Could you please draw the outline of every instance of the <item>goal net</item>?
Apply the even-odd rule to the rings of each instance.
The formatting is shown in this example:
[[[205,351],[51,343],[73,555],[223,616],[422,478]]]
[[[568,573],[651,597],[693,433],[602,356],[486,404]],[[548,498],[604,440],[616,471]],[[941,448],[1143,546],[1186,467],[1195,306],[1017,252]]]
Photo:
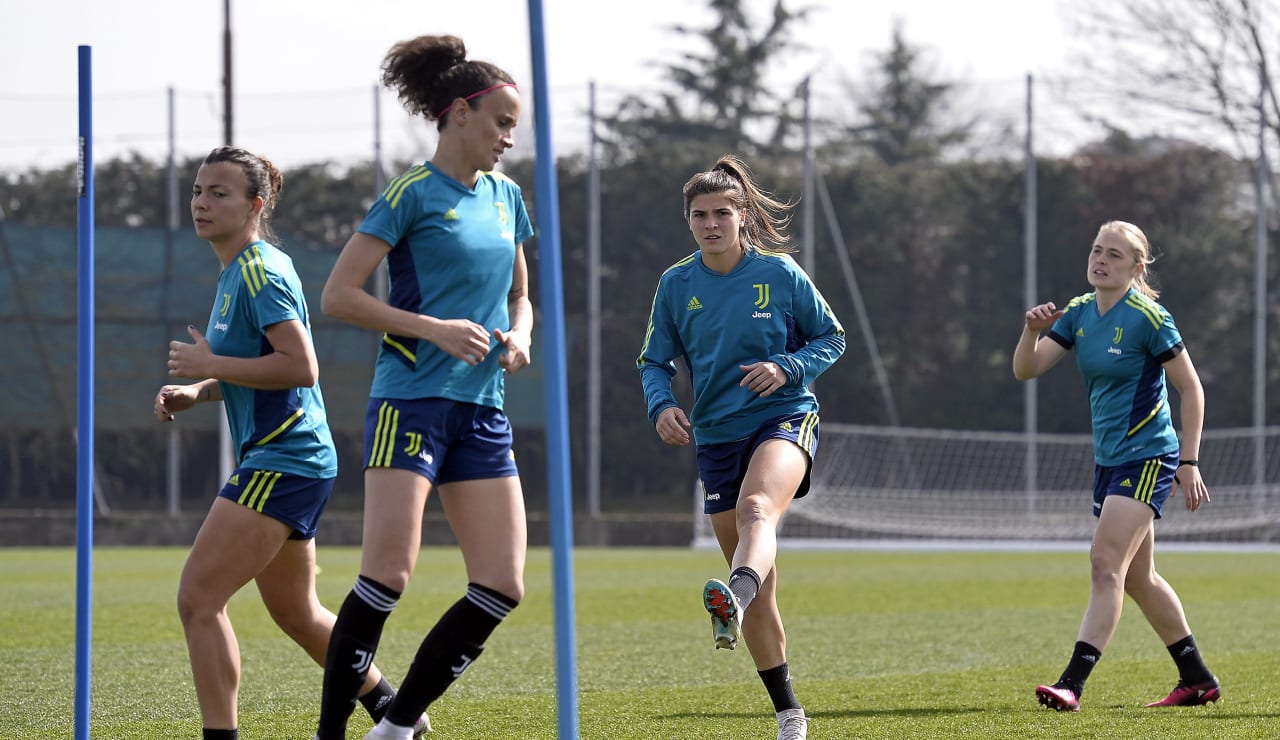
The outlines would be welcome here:
[[[824,423],[809,495],[793,503],[779,528],[779,539],[786,544],[840,547],[885,540],[920,544],[1009,543],[1020,547],[1089,542],[1094,529],[1091,495],[1094,466],[1090,436],[896,428]],[[1159,540],[1195,543],[1280,543],[1280,427],[1266,427],[1261,434],[1250,428],[1205,431],[1201,446],[1202,472],[1212,500],[1196,513],[1185,511],[1180,492],[1172,495],[1157,526]],[[716,546],[708,517],[702,514],[701,485],[696,490],[694,547]]]

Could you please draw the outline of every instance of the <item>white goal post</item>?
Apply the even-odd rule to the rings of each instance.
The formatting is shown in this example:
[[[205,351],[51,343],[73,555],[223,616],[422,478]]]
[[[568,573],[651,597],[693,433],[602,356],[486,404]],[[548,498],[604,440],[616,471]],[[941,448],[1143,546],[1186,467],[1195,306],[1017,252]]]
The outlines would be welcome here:
[[[810,494],[794,502],[778,529],[781,546],[852,547],[887,541],[919,546],[934,544],[957,547],[1001,543],[1031,547],[1089,542],[1096,522],[1090,509],[1094,465],[1090,435],[1061,435],[882,427],[823,423]],[[1266,427],[1260,434],[1253,429],[1207,430],[1202,436],[1200,466],[1212,500],[1196,513],[1186,511],[1177,492],[1164,507],[1164,516],[1157,524],[1157,540],[1192,543],[1249,544],[1280,543],[1280,427]],[[701,485],[695,491],[694,547],[716,547],[708,519],[702,512]]]

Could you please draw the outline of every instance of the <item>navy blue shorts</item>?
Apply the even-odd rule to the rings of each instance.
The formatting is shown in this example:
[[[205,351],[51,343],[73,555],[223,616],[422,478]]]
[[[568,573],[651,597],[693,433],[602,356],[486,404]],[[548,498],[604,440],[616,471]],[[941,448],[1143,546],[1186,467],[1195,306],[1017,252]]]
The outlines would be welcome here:
[[[705,514],[712,514],[736,508],[741,486],[752,456],[757,448],[766,440],[783,439],[793,442],[806,453],[808,464],[804,477],[793,498],[803,498],[809,491],[812,462],[817,451],[819,416],[811,412],[793,414],[775,418],[763,423],[751,437],[732,442],[697,446],[698,473],[703,487]]]
[[[437,485],[463,481],[518,476],[512,446],[512,430],[506,415],[499,409],[440,398],[400,399],[371,398],[367,407],[364,432],[366,468],[389,468],[409,470],[418,473]]]
[[[282,522],[294,529],[289,538],[293,540],[307,540],[315,537],[318,523],[336,479],[332,478],[309,478],[273,471],[249,468],[237,468],[219,493],[220,496]]]
[[[1129,462],[1113,467],[1095,466],[1093,514],[1099,517],[1106,496],[1121,496],[1134,499],[1147,504],[1154,510],[1155,518],[1161,518],[1163,505],[1171,493],[1179,457],[1179,453],[1175,452],[1164,456]]]

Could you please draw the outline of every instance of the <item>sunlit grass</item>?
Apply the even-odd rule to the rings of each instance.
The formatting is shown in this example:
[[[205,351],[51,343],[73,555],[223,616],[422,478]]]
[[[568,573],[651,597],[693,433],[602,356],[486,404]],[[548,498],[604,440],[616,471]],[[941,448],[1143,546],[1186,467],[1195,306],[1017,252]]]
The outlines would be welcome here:
[[[1280,735],[1280,554],[1161,554],[1158,565],[1181,595],[1200,646],[1227,691],[1217,706],[1149,711],[1141,706],[1169,691],[1177,677],[1171,660],[1132,602],[1090,683],[1079,714],[1060,715],[1038,707],[1031,691],[1037,683],[1055,680],[1069,654],[1088,593],[1088,562],[1084,553],[783,552],[780,561],[789,655],[797,693],[811,716],[813,738],[1259,738]],[[772,737],[772,710],[746,651],[714,651],[700,599],[702,581],[726,570],[716,553],[683,549],[584,549],[574,557],[579,728],[581,738]],[[184,549],[100,549],[95,553],[91,730],[94,738],[199,738],[200,723],[174,600]],[[75,577],[73,550],[0,550],[0,738],[70,738],[73,728]],[[556,738],[558,732],[551,557],[546,549],[530,553],[526,600],[490,640],[483,658],[431,709],[436,738]],[[321,671],[271,623],[251,586],[230,607],[242,648],[241,736],[247,740],[311,737],[319,701]],[[466,585],[456,550],[426,549],[411,586],[388,623],[377,661],[394,681],[402,675],[423,634]],[[336,609],[355,578],[358,551],[320,546],[321,601]],[[370,724],[358,708],[350,734],[358,738]]]

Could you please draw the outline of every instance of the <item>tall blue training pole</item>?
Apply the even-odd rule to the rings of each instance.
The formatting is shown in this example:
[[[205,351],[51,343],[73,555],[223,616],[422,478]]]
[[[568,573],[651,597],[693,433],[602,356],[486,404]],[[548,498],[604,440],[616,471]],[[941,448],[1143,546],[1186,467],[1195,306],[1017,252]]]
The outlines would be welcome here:
[[[529,17],[532,60],[536,142],[536,209],[539,227],[539,257],[546,370],[544,388],[546,415],[547,453],[553,568],[557,670],[557,709],[560,740],[575,740],[578,736],[578,710],[572,545],[573,512],[570,475],[563,293],[560,247],[558,189],[554,151],[551,138],[551,114],[545,48],[545,33],[541,0],[529,0]]]
[[[90,723],[92,590],[94,429],[95,323],[94,302],[94,190],[92,144],[92,79],[91,46],[78,46],[79,90],[79,145],[77,175],[78,196],[78,329],[77,386],[78,390],[77,519],[76,669],[75,674],[75,740],[88,740]]]

